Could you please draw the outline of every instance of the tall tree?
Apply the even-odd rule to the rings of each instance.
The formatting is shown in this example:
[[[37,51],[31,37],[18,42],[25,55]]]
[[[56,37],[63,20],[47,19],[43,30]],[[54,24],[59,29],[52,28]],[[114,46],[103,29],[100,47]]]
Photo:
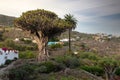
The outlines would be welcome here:
[[[70,27],[68,23],[63,19],[60,18],[53,12],[42,9],[36,9],[38,10],[34,10],[28,11],[24,13],[18,18],[15,21],[15,26],[16,26],[22,29],[32,35],[33,37],[36,41],[38,46],[39,51],[38,58],[37,56],[38,61],[42,61],[47,59],[47,54],[46,47],[48,42],[48,38],[49,40],[50,38],[55,36],[63,32],[69,28]]]
[[[69,31],[68,29],[69,35],[69,52],[71,52],[71,33],[72,29],[75,29],[76,27],[77,21],[75,17],[74,19],[74,16],[70,14],[67,14],[63,17],[65,17],[65,21],[69,24]]]
[[[113,57],[107,57],[109,56],[105,57],[107,56],[103,57],[102,57],[99,62],[99,64],[104,70],[106,78],[106,80],[115,80],[114,77],[116,71],[119,67],[120,63],[119,64],[118,58],[116,61],[115,57],[111,56]]]

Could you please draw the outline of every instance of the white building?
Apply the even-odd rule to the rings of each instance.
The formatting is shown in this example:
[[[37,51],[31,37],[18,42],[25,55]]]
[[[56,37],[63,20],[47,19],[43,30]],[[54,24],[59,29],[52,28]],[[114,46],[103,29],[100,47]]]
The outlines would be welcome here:
[[[0,48],[0,65],[5,64],[6,60],[15,60],[13,59],[18,58],[18,51],[16,50],[12,50],[5,48]]]
[[[60,39],[61,42],[68,42],[70,40],[66,38],[64,39]],[[72,38],[71,37],[71,41],[76,41],[76,39]]]

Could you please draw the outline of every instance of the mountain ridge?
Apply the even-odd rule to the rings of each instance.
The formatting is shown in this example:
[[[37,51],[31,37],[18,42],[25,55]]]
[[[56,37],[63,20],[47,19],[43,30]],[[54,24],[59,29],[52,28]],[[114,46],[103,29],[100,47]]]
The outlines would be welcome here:
[[[0,14],[0,26],[13,26],[15,24],[13,24],[16,17],[6,15],[2,14]]]

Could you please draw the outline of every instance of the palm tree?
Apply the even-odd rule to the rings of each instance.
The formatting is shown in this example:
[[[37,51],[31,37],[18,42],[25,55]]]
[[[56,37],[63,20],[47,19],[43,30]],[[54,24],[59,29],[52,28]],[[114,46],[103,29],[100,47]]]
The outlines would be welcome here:
[[[67,21],[69,25],[69,31],[68,29],[69,35],[69,52],[71,52],[71,33],[72,29],[75,29],[77,24],[77,21],[75,17],[74,19],[74,16],[70,14],[67,14],[63,17],[65,17],[65,21]]]

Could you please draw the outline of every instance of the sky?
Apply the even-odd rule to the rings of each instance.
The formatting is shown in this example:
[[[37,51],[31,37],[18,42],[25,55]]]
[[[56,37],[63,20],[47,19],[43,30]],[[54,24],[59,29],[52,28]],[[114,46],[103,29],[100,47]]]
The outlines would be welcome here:
[[[76,29],[75,30],[80,32],[89,33],[105,33],[117,35],[120,35],[120,0],[0,0],[0,14],[3,14],[11,16],[19,17],[22,13],[23,12],[25,12],[29,10],[42,9],[49,10],[55,12],[59,17],[64,18],[64,15],[69,13],[73,15],[78,20]]]

